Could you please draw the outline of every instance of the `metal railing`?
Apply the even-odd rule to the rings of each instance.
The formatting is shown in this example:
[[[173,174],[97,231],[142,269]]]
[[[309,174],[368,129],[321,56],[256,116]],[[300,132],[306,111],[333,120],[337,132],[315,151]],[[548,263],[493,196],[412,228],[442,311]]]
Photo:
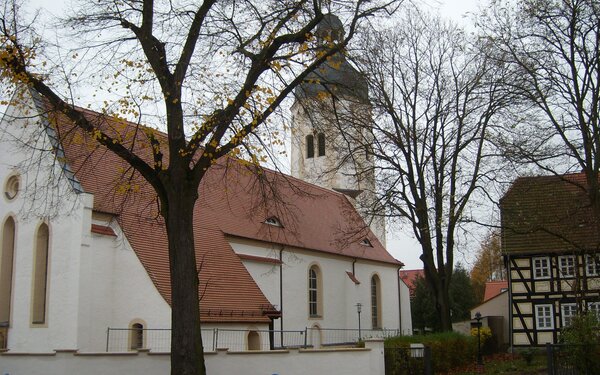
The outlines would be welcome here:
[[[546,344],[547,372],[550,375],[578,375],[599,374],[598,363],[600,359],[600,345],[575,345],[553,344]]]
[[[321,347],[348,345],[355,344],[361,340],[379,338],[384,339],[390,337],[401,336],[401,331],[397,329],[341,329],[319,328],[307,328],[307,335],[308,345],[315,348]]]
[[[312,348],[317,349],[322,347],[343,346],[354,346],[361,340],[376,338],[385,338],[401,335],[400,330],[392,329],[365,329],[361,330],[351,329],[306,328],[302,330],[250,330],[220,329],[202,329],[202,340],[205,351],[215,351],[219,349],[227,349],[231,351],[264,350],[273,350],[291,348]],[[148,349],[154,352],[169,352],[171,344],[171,329],[164,329],[107,328],[106,337],[106,352],[122,352],[140,349]]]

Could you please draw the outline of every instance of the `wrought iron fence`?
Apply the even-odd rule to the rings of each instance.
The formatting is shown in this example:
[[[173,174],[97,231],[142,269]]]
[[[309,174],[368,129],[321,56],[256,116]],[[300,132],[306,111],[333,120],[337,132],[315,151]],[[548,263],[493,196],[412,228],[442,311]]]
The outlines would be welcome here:
[[[315,348],[331,346],[353,345],[361,340],[379,338],[386,339],[384,338],[393,337],[401,335],[401,331],[397,329],[340,329],[318,328],[307,328],[307,346]]]
[[[547,373],[550,375],[593,375],[600,374],[600,369],[597,367],[600,360],[600,345],[573,345],[551,344],[547,343],[546,346],[547,363],[548,369]]]
[[[316,348],[336,346],[354,346],[361,340],[376,338],[384,338],[397,336],[401,334],[400,330],[392,329],[382,329],[372,330],[312,328],[306,328],[302,330],[252,330],[218,329],[202,329],[202,340],[205,351],[215,351],[219,349],[228,349],[232,351],[261,350],[273,350],[289,348]],[[140,349],[148,349],[154,352],[169,352],[171,343],[171,329],[108,328],[106,339],[106,352],[121,352]]]
[[[228,349],[232,351],[263,350],[282,349],[292,347],[306,347],[305,331],[249,330],[221,329],[202,329],[202,340],[205,351],[215,351],[219,349]],[[122,352],[140,349],[148,349],[154,352],[169,352],[171,344],[171,329],[166,329],[108,328],[106,336],[106,352]]]

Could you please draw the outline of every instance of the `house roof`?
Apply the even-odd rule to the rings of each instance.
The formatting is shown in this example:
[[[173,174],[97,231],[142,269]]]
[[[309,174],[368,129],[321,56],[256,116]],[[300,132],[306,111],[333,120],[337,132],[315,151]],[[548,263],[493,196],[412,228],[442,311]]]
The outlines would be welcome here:
[[[577,173],[558,176],[521,177],[516,180],[501,200],[502,228],[502,249],[504,253],[538,253],[580,251],[588,251],[597,249],[600,242],[600,232],[598,224],[586,192],[586,179],[584,173]]]
[[[420,277],[425,278],[424,269],[417,269],[415,270],[399,270],[399,276],[404,283],[406,284],[409,289],[410,295],[414,296],[416,284],[415,286],[416,278]]]
[[[224,158],[207,171],[199,188],[199,198],[194,209],[194,221],[196,256],[200,272],[201,320],[206,321],[267,321],[273,309],[225,237],[231,235],[287,246],[304,248],[319,252],[397,265],[403,265],[391,256],[376,238],[344,195],[268,170],[258,176],[236,159]],[[76,127],[61,114],[49,114],[50,123],[54,124],[62,145],[66,163],[85,192],[94,194],[94,210],[114,214],[126,237],[161,295],[170,304],[171,285],[169,275],[168,245],[164,222],[158,214],[157,198],[151,186],[137,173],[133,173],[125,162],[109,151],[97,145],[91,136]],[[108,134],[120,134],[126,147],[132,147],[144,160],[151,160],[150,150],[144,149],[145,141],[142,128],[134,124],[85,110],[86,115]],[[277,217],[283,226],[275,226],[263,223],[269,217]],[[362,238],[369,238],[372,248],[359,243]]]
[[[493,298],[508,289],[508,281],[506,280],[500,280],[498,281],[490,281],[486,282],[485,287],[484,297],[483,301],[486,301]]]

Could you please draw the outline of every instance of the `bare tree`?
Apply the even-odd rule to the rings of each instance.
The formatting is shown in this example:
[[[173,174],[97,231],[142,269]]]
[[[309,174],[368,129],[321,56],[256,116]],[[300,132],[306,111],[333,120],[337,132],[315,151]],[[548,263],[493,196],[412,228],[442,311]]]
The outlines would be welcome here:
[[[218,2],[214,0],[162,2],[150,0],[98,1],[83,2],[65,21],[75,38],[76,48],[64,50],[62,44],[41,46],[32,23],[25,28],[19,21],[16,4],[6,7],[0,19],[0,66],[2,79],[9,87],[24,86],[36,91],[44,98],[50,110],[62,113],[74,124],[92,136],[98,144],[117,155],[152,186],[157,195],[168,236],[172,300],[171,374],[205,374],[199,315],[198,298],[199,272],[194,250],[193,209],[199,194],[198,187],[206,172],[216,160],[226,155],[239,155],[245,148],[254,162],[256,146],[249,140],[259,135],[273,113],[292,90],[316,67],[347,44],[362,19],[382,10],[390,11],[396,0],[366,1],[330,1],[326,5],[347,20],[347,33],[343,40],[315,48],[312,32],[323,18],[322,4],[319,0],[270,1],[233,0]],[[146,150],[152,150],[150,158],[138,153],[131,143],[124,142],[118,135],[103,128],[101,119],[87,117],[84,110],[75,106],[77,83],[91,86],[106,100],[104,104],[90,103],[97,111],[110,118],[135,117],[139,123],[158,123],[166,133],[166,138],[148,128],[140,128]],[[143,117],[143,110],[153,106],[159,118]],[[56,50],[54,55],[43,55],[51,49]]]
[[[391,30],[374,31],[365,38],[363,51],[357,60],[368,81],[375,120],[366,124],[358,121],[359,126],[367,126],[371,135],[363,138],[370,141],[361,146],[374,161],[372,165],[376,174],[378,203],[386,208],[385,214],[409,225],[421,246],[423,263],[427,282],[432,291],[442,330],[451,330],[449,288],[451,284],[458,236],[465,233],[463,224],[471,219],[469,210],[474,196],[492,179],[494,166],[489,159],[493,157],[486,141],[500,112],[508,102],[507,93],[500,90],[497,80],[504,79],[502,67],[493,64],[481,51],[488,46],[479,44],[453,25],[418,11],[408,11]]]
[[[551,0],[547,1],[521,0],[511,5],[496,0],[480,20],[480,25],[484,29],[493,48],[489,49],[492,57],[514,71],[516,79],[509,82],[509,89],[526,101],[528,107],[516,106],[515,122],[506,129],[506,154],[514,160],[532,164],[546,172],[559,175],[571,171],[583,171],[586,175],[586,186],[579,186],[588,193],[594,211],[600,216],[600,126],[600,4],[592,0]]]

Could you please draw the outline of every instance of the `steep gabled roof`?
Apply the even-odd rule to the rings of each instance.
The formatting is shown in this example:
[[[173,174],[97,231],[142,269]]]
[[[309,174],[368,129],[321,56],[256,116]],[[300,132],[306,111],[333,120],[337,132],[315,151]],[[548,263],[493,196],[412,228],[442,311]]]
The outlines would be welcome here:
[[[600,244],[600,234],[598,222],[591,206],[586,190],[587,185],[584,173],[578,173],[559,176],[520,177],[516,180],[501,201],[502,225],[502,249],[504,253],[541,253],[597,250]]]
[[[280,245],[297,247],[327,253],[397,265],[402,265],[386,251],[344,195],[268,170],[258,175],[236,159],[223,158],[207,172],[199,189],[199,198],[196,204],[194,225],[197,263],[200,273],[201,316],[203,321],[267,321],[266,315],[272,313],[272,307],[229,244],[225,235],[232,235]],[[56,129],[64,151],[65,160],[85,192],[94,193],[94,210],[114,214],[127,239],[163,298],[170,303],[171,286],[169,276],[168,246],[164,222],[159,215],[156,195],[150,185],[115,154],[96,144],[92,137],[76,127],[61,114],[49,114],[50,121]],[[106,132],[120,135],[125,146],[132,147],[144,160],[152,160],[150,151],[142,147],[147,144],[142,127],[93,112],[83,111]],[[280,221],[281,226],[268,225],[264,220],[275,217]],[[363,246],[359,241],[367,237],[373,246]]]

